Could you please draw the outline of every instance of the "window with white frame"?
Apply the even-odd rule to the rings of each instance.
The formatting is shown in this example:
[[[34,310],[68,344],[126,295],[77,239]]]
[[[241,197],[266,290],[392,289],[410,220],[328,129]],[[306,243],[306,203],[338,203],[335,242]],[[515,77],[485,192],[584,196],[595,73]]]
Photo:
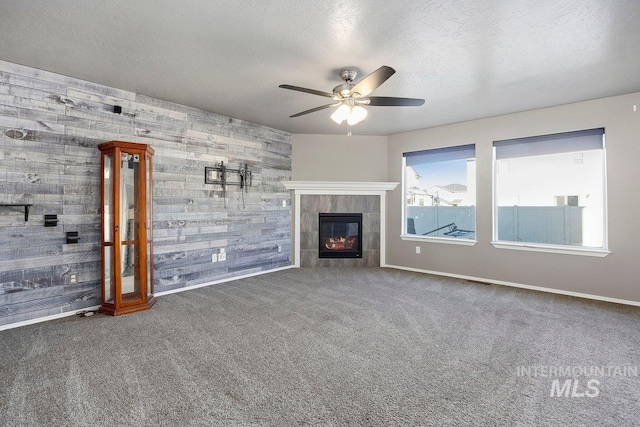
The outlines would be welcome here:
[[[475,169],[475,144],[403,153],[403,167],[404,171],[403,184],[404,197],[403,216],[403,236],[414,238],[436,238],[473,241],[475,237],[476,174]]]
[[[606,189],[604,128],[500,141],[494,142],[494,243],[505,243],[517,245],[531,244],[542,247],[562,247],[606,250]]]

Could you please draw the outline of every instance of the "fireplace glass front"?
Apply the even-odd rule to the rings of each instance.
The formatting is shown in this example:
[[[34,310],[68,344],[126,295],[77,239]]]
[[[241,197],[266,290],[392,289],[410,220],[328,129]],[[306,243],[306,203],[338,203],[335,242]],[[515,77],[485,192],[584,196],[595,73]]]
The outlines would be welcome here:
[[[319,258],[362,258],[362,213],[319,213]]]

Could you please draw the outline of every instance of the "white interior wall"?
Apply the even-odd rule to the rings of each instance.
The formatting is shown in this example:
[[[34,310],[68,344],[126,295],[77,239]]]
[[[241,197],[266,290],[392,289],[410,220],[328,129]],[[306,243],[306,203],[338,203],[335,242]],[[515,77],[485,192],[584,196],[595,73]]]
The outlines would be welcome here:
[[[400,187],[387,196],[387,264],[400,267],[552,289],[564,292],[572,292],[623,300],[640,302],[640,246],[640,229],[637,218],[640,206],[640,111],[634,113],[633,105],[640,107],[640,92],[625,95],[449,125],[385,137],[369,136],[293,135],[292,180],[329,181],[401,181],[402,152],[476,143],[477,213],[477,244],[471,247],[454,245],[406,241],[400,240],[402,191]],[[608,192],[608,237],[610,254],[604,258],[500,249],[492,247],[492,141],[592,128],[604,127],[606,133]],[[414,253],[417,245],[421,246],[421,254]]]
[[[387,137],[383,136],[339,135],[326,135],[296,134],[292,137],[292,181],[324,181],[369,182],[387,181]]]
[[[393,135],[388,137],[388,181],[401,181],[402,152],[472,143],[476,143],[477,189],[477,244],[471,247],[445,244],[404,241],[400,239],[402,191],[401,187],[389,193],[387,223],[387,263],[402,267],[547,288],[568,292],[573,292],[640,302],[640,257],[638,217],[640,210],[640,112],[633,112],[633,105],[640,105],[640,92],[625,95],[502,116]],[[492,236],[492,141],[593,128],[605,127],[608,176],[608,237],[610,254],[603,258],[573,255],[501,249],[494,248],[490,243]],[[416,245],[421,246],[421,254],[416,254]]]

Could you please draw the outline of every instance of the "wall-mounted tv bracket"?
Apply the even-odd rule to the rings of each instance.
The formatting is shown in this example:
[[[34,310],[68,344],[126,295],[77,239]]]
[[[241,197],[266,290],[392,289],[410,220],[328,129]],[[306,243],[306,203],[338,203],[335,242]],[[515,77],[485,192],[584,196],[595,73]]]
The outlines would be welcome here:
[[[248,187],[252,185],[252,173],[248,168],[248,164],[245,163],[244,167],[238,170],[238,171],[240,178],[240,188],[245,190],[245,192],[248,192]]]
[[[240,177],[240,187],[242,194],[242,198],[243,208],[245,208],[244,192],[248,192],[248,187],[252,185],[252,172],[248,169],[248,165],[245,163],[244,167],[240,168],[238,172]]]
[[[217,184],[222,186],[223,196],[226,209],[226,189],[227,185],[238,185],[243,193],[242,199],[244,208],[244,192],[248,192],[248,187],[252,185],[252,173],[249,169],[247,164],[245,163],[243,167],[237,169],[229,168],[221,160],[220,164],[212,167],[205,167],[205,184]],[[239,181],[232,180],[228,180],[228,174],[237,174]]]

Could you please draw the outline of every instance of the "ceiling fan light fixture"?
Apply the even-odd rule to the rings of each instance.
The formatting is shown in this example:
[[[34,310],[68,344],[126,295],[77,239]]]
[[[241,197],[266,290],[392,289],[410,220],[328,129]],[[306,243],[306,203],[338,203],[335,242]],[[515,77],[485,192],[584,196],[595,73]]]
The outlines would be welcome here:
[[[354,125],[359,123],[363,121],[366,117],[368,113],[367,110],[360,106],[357,106],[353,107],[347,119],[348,124],[350,125]]]
[[[343,104],[330,116],[332,120],[338,124],[340,124],[350,116],[350,109],[348,105],[344,104]]]

